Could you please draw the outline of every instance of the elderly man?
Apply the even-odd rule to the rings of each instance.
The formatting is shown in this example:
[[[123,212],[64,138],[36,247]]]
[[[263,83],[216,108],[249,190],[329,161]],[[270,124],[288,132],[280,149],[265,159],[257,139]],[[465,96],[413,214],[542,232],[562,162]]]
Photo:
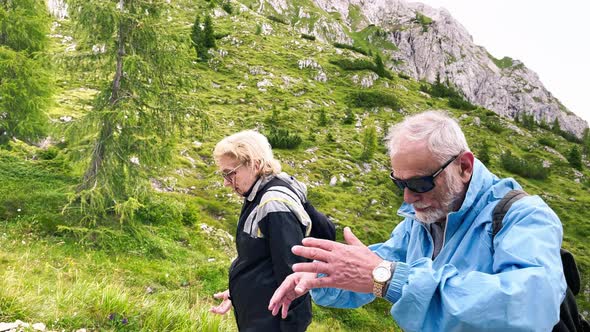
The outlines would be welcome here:
[[[345,244],[312,238],[304,239],[303,246],[293,246],[294,254],[313,259],[311,263],[300,263],[293,266],[295,273],[289,276],[276,291],[268,307],[275,315],[280,311],[285,315],[292,300],[311,290],[313,300],[319,305],[343,308],[356,308],[381,297],[392,303],[391,314],[401,328],[410,331],[549,331],[559,320],[560,308],[566,289],[560,256],[562,227],[559,219],[539,196],[527,196],[514,203],[503,219],[503,228],[492,238],[492,212],[495,206],[508,191],[522,188],[514,179],[498,179],[470,151],[462,131],[455,121],[443,113],[428,111],[408,118],[391,128],[387,138],[392,170],[390,178],[404,192],[404,202],[397,213],[404,219],[393,231],[386,242],[365,247],[348,228],[344,229]]]

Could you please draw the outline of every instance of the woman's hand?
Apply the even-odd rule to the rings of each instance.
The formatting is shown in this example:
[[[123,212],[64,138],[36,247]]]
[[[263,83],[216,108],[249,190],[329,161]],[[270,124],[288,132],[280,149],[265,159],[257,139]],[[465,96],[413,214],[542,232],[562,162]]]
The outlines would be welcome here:
[[[217,299],[222,299],[222,301],[219,305],[211,307],[209,311],[216,314],[223,315],[227,313],[231,308],[232,304],[231,302],[229,290],[225,290],[224,292],[216,293],[212,296]]]
[[[278,287],[270,301],[268,308],[272,312],[272,316],[276,316],[280,310],[281,312],[281,316],[284,320],[287,317],[289,306],[295,299],[307,293],[308,289],[301,288],[299,285],[303,280],[312,279],[317,279],[317,273],[295,272],[287,277],[279,287]]]

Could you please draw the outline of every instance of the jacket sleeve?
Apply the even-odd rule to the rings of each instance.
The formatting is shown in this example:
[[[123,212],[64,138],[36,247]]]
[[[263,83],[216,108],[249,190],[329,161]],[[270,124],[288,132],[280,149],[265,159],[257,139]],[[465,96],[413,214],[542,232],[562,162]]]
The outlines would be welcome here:
[[[268,241],[273,270],[277,285],[280,285],[287,276],[292,273],[292,265],[300,262],[304,262],[305,258],[295,255],[291,252],[291,248],[295,245],[300,245],[304,235],[303,228],[296,215],[290,210],[294,207],[288,203],[287,199],[283,197],[281,199],[268,201],[258,212],[263,215],[259,224],[262,232]]]
[[[422,258],[410,263],[398,263],[386,298],[394,304],[390,312],[401,327],[408,331],[460,330],[465,331],[550,331],[559,319],[559,308],[565,294],[566,286],[559,252],[562,238],[562,227],[557,215],[538,197],[528,197],[516,202],[504,218],[504,226],[493,240],[493,273],[471,272],[460,274],[453,265],[448,264],[434,270],[430,258]]]
[[[333,288],[319,288],[311,290],[312,299],[318,304],[324,306],[340,308],[357,308],[374,300],[375,296],[371,293],[360,293]],[[391,261],[398,261],[405,262],[406,256],[412,222],[411,220],[406,219],[396,226],[387,242],[372,245],[368,247],[382,258]]]

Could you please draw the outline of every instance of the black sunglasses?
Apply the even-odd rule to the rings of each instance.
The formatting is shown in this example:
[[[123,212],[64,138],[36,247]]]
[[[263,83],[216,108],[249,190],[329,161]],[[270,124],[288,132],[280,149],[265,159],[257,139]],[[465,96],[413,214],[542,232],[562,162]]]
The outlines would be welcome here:
[[[460,155],[455,155],[430,176],[417,177],[404,180],[398,179],[394,177],[393,170],[390,174],[391,179],[402,191],[406,188],[416,193],[424,193],[432,190],[435,186],[434,179],[449,165]]]

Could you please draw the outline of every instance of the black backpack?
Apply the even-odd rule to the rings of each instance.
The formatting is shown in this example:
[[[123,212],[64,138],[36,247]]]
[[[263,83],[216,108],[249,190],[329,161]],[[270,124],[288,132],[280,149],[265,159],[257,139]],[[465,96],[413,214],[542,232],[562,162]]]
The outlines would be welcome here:
[[[579,293],[581,285],[580,275],[573,255],[561,247],[560,252],[564,274],[567,284],[566,295],[560,307],[560,321],[554,326],[553,331],[582,331],[586,332],[590,331],[590,325],[579,312],[575,299],[575,295]],[[493,210],[492,237],[492,241],[503,226],[503,219],[513,203],[529,194],[521,190],[511,190],[503,197]]]
[[[316,210],[309,200],[302,202],[295,190],[291,185],[284,181],[279,179],[280,181],[273,182],[272,185],[267,191],[277,191],[288,194],[280,190],[273,190],[273,187],[281,186],[288,188],[293,195],[289,195],[293,200],[301,202],[304,209],[310,218],[311,222],[311,230],[308,236],[316,238],[325,239],[334,241],[336,237],[336,232],[334,223],[324,214]]]

